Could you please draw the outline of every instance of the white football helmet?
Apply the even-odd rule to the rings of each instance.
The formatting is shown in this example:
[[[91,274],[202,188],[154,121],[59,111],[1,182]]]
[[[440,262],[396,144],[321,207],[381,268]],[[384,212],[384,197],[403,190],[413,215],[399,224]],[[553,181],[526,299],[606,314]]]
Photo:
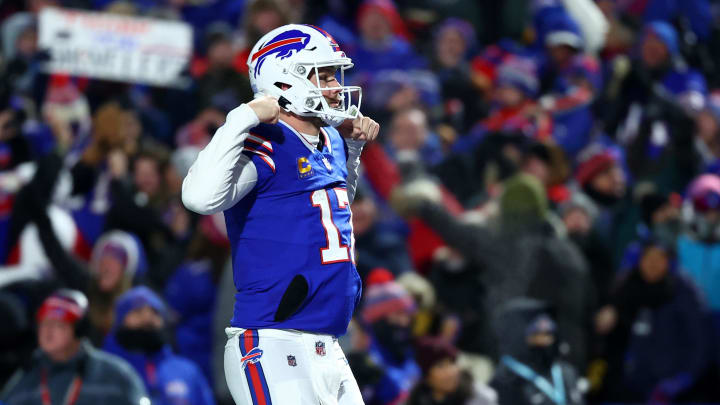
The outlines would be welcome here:
[[[320,28],[310,25],[290,24],[275,29],[266,34],[255,44],[248,57],[249,77],[252,88],[256,95],[262,94],[277,97],[282,107],[300,116],[315,116],[321,118],[327,125],[338,126],[346,119],[355,119],[358,114],[362,96],[360,86],[344,86],[344,71],[354,65],[330,35]],[[308,79],[312,74],[318,75],[318,67],[337,67],[339,86],[319,88]],[[340,106],[334,108],[329,105],[321,91],[340,90]],[[281,84],[291,86],[283,91]]]

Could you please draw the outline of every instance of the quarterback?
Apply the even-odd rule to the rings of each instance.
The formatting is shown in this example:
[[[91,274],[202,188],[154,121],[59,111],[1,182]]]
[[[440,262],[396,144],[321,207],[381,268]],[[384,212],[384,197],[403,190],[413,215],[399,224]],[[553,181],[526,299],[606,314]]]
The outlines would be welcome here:
[[[360,155],[364,142],[372,140],[378,135],[379,124],[360,114],[361,88],[344,85],[344,71],[354,65],[328,33],[314,26],[291,24],[272,30],[256,43],[248,57],[249,75],[255,98],[231,111],[223,125],[195,161],[183,183],[182,198],[187,208],[201,214],[224,213],[232,254],[235,294],[234,315],[226,331],[228,338],[224,358],[226,379],[235,403],[245,405],[339,404],[346,405],[363,403],[358,387],[336,338],[344,334],[361,294],[361,284],[355,265],[350,206],[355,192]]]

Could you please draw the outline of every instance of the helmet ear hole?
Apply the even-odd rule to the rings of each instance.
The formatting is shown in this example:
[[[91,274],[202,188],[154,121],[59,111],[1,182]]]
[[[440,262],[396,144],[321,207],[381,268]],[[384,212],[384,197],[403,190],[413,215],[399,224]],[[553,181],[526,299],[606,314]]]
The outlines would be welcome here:
[[[292,86],[288,84],[280,82],[275,82],[274,85],[276,87],[283,91],[291,88]]]

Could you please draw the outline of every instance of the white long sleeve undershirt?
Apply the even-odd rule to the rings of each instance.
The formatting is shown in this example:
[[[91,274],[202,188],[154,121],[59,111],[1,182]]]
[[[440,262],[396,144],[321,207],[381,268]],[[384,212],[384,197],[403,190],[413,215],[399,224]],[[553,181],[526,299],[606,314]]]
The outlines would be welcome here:
[[[182,201],[189,210],[206,215],[217,213],[232,207],[253,189],[257,182],[257,170],[251,159],[242,153],[244,140],[249,136],[248,131],[259,124],[259,118],[249,106],[242,104],[228,114],[225,124],[217,130],[210,142],[199,154],[184,180],[182,187]],[[352,201],[356,188],[361,154],[364,142],[346,139],[348,147],[348,156],[347,163],[348,175],[347,179],[348,195]],[[309,140],[312,144],[317,145],[318,137]]]

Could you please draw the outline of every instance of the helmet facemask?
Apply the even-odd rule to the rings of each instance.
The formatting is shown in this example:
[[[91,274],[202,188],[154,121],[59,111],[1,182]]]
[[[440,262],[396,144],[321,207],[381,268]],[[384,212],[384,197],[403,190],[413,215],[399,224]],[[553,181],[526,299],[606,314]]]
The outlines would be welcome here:
[[[334,127],[339,125],[347,119],[355,119],[358,115],[362,97],[362,92],[360,86],[344,86],[344,71],[352,67],[352,63],[346,59],[317,63],[297,63],[292,66],[289,73],[294,76],[296,85],[282,91],[282,96],[291,102],[286,108],[290,111],[300,116],[317,116],[326,124]],[[321,87],[320,70],[326,67],[337,67],[336,79],[340,86]],[[323,92],[332,92],[339,91],[338,98],[340,104],[336,107],[331,106]],[[314,76],[317,84],[309,79]]]

